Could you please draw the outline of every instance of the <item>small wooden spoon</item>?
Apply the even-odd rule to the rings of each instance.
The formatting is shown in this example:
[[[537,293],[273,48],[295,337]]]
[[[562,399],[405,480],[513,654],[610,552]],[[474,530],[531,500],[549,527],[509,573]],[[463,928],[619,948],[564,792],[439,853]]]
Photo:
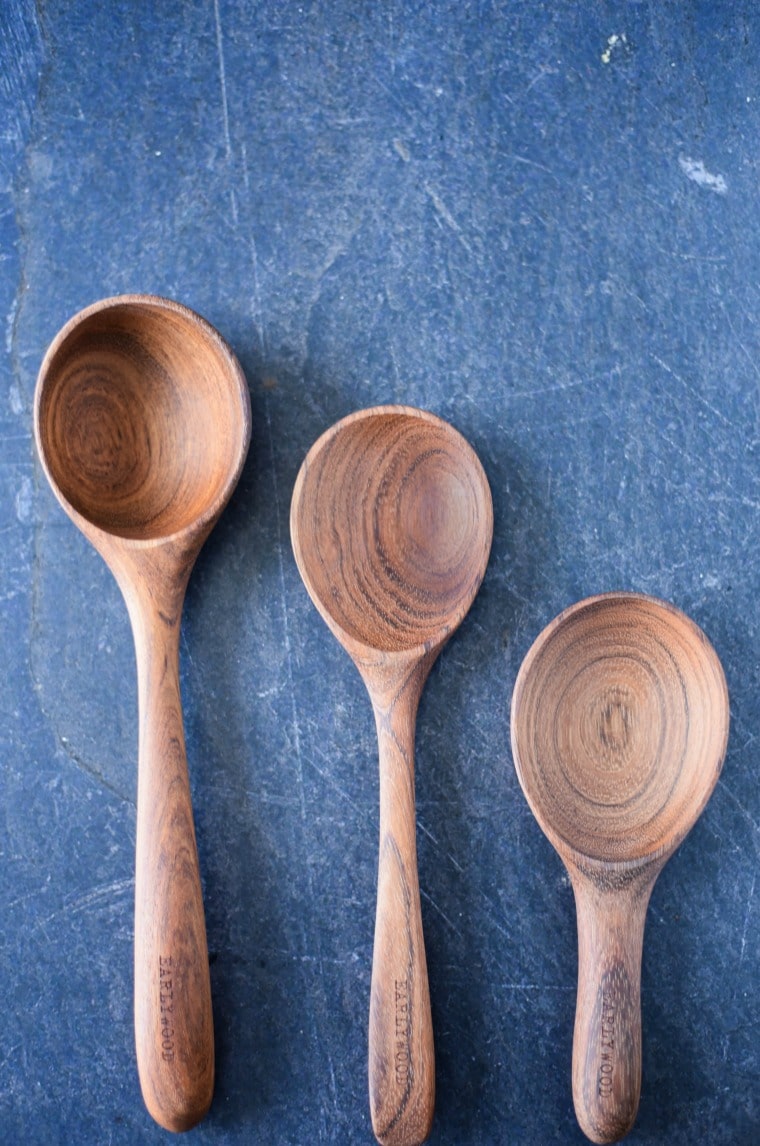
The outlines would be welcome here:
[[[214,1043],[206,933],[185,751],[178,669],[180,621],[187,581],[198,553],[235,487],[245,459],[250,436],[250,408],[246,381],[232,352],[209,324],[184,306],[152,296],[130,295],[100,301],[71,318],[52,343],[40,369],[35,398],[35,433],[42,466],[62,507],[108,563],[123,593],[132,624],[137,657],[140,729],[136,857],[135,961],[135,1020],[138,1068],[145,1103],[154,1119],[169,1130],[187,1130],[202,1118],[210,1105],[214,1079]]]
[[[573,885],[578,920],[579,974],[573,1057],[573,1094],[577,1118],[585,1134],[596,1143],[615,1142],[631,1129],[638,1111],[641,1076],[640,970],[646,909],[657,875],[700,815],[718,778],[726,750],[729,724],[728,692],[719,659],[701,630],[677,608],[641,594],[613,593],[587,599],[564,611],[539,635],[522,664],[514,690],[511,719],[512,750],[519,780],[538,823],[565,863]]]
[[[373,1128],[378,1141],[389,1146],[414,1146],[428,1137],[434,1110],[434,1051],[416,859],[414,781],[414,731],[418,703],[426,678],[444,643],[464,618],[483,579],[492,540],[492,503],[486,476],[473,450],[450,425],[429,413],[401,406],[383,406],[361,411],[341,420],[318,439],[305,458],[295,485],[291,509],[291,537],[298,568],[315,606],[360,671],[372,701],[379,742],[380,770],[380,853],[369,1033],[369,1088]]]

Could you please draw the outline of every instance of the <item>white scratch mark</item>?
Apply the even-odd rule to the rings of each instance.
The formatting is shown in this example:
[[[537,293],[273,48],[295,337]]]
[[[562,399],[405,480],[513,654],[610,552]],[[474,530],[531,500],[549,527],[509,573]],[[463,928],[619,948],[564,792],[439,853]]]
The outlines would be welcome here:
[[[294,809],[300,805],[296,796],[290,797],[271,793],[262,788],[248,789],[244,787],[224,785],[217,789],[220,796],[229,799],[254,799],[259,804],[263,804]]]
[[[717,782],[717,786],[721,788],[728,795],[731,800],[739,809],[752,828],[755,834],[760,835],[760,827],[742,803],[721,777]]]
[[[542,387],[532,388],[528,390],[508,393],[507,400],[518,399],[530,399],[539,396],[543,396],[562,392],[584,386],[588,382],[592,383],[596,380],[578,379],[563,383]]]
[[[746,943],[746,939],[749,920],[754,893],[756,880],[756,873],[753,873],[752,882],[748,898],[741,941],[740,957],[739,961],[740,965],[743,961]]]
[[[720,194],[726,194],[728,190],[728,185],[724,177],[719,174],[715,175],[709,172],[701,160],[695,160],[682,155],[679,159],[679,166],[688,179],[701,186]]]
[[[395,383],[395,390],[396,400],[400,402],[403,392],[403,386],[396,354],[393,338],[391,333],[388,343],[389,351],[393,367]]]
[[[425,184],[425,190],[431,199],[436,210],[439,215],[454,232],[456,236],[468,252],[472,254],[472,249],[462,231],[460,226],[437,193],[429,184]]]
[[[258,268],[257,250],[254,237],[251,232],[250,239],[250,247],[253,276],[253,317],[259,339],[262,354],[265,358],[267,354],[267,346],[264,328],[263,315]]]
[[[277,546],[280,592],[282,607],[283,633],[285,646],[288,681],[291,698],[291,716],[293,728],[293,742],[295,753],[297,777],[300,795],[301,818],[305,824],[307,817],[307,813],[304,786],[299,722],[296,701],[292,657],[292,646],[289,627],[289,613],[284,572],[283,548],[280,527],[280,517],[281,505],[275,461],[274,441],[268,399],[265,399],[265,418],[267,426],[272,472],[273,495],[277,530]]]
[[[528,158],[514,153],[505,153],[504,158],[533,168],[548,174],[558,182],[561,182],[556,175],[551,169],[544,165]]]
[[[326,1044],[326,1050],[330,1079],[330,1085],[336,1111],[337,1111],[337,1089],[333,1062],[328,1045]]]
[[[11,355],[12,351],[15,326],[15,321],[19,303],[18,294],[13,301],[10,309],[6,318],[6,324],[5,345],[7,354]]]
[[[731,496],[720,494],[712,494],[709,499],[713,504],[717,504],[726,503],[730,505],[737,504],[753,510],[760,510],[760,501],[750,498],[745,495],[735,495]],[[733,493],[733,487],[726,483],[732,491]],[[706,585],[707,589],[715,586]]]
[[[425,826],[418,818],[417,823],[420,830],[432,841],[434,845],[438,846],[438,840],[434,836]]]
[[[98,886],[91,891],[78,897],[68,904],[64,910],[66,914],[72,914],[80,912],[97,905],[104,901],[109,901],[124,893],[132,890],[134,886],[134,877],[128,877],[106,884]]]
[[[219,4],[219,0],[214,0],[214,6],[218,60],[221,90],[224,135],[227,159],[231,159],[232,153],[229,125],[228,104],[226,82],[226,74],[223,48],[222,31]]]
[[[28,522],[32,516],[33,488],[31,479],[27,476],[22,477],[21,486],[16,496],[15,503],[17,519],[22,523]]]
[[[11,911],[18,906],[35,899],[41,894],[46,893],[49,889],[50,876],[48,878],[42,888],[36,890],[19,896],[8,902],[5,906],[7,911]]]
[[[110,907],[114,906],[113,901],[126,892],[131,891],[134,887],[134,877],[129,877],[106,884],[97,886],[91,890],[70,900],[42,921],[38,921],[34,926],[35,930],[43,928],[49,923],[63,915],[73,915],[91,909],[97,909],[104,904]]]
[[[241,141],[241,152],[243,168],[243,180],[246,191],[250,191],[250,181],[248,164],[247,159],[247,150],[245,141]]]
[[[557,74],[557,70],[549,66],[539,65],[539,70],[530,81],[522,94],[527,95],[538,82],[547,76]]]
[[[440,850],[440,846],[439,842],[429,830],[425,826],[419,818],[417,821],[417,825],[422,832],[431,840],[436,849]],[[444,853],[458,872],[463,873],[464,869],[453,855],[448,852]]]
[[[745,357],[756,375],[760,378],[760,370],[754,358],[746,347],[742,342],[737,333],[731,320],[730,314],[725,307],[721,307],[727,321],[729,327]],[[744,310],[745,318],[748,317]]]
[[[396,152],[405,163],[410,162],[411,156],[409,149],[403,141],[399,138],[394,138],[393,143],[393,147]]]
[[[14,381],[11,386],[9,392],[9,401],[12,413],[15,415],[22,415],[24,407],[19,385]]]
[[[358,805],[351,797],[334,779],[329,772],[318,767],[314,760],[309,760],[308,762],[315,772],[349,804],[360,817],[366,819],[368,818],[366,811]]]
[[[4,1069],[13,1059],[16,1052],[22,1047],[22,1043],[20,1042],[14,1044],[10,1047],[6,1056],[0,1063],[0,1070]]]
[[[656,355],[651,355],[652,359],[669,375],[677,381],[703,405],[708,410],[727,426],[731,426],[731,421],[722,412],[712,405],[689,383],[666,363]]]
[[[281,948],[264,948],[261,950],[268,950],[293,962],[298,962],[306,964],[313,964],[317,961],[315,956],[294,954],[290,950]],[[323,962],[330,965],[339,966],[345,966],[346,964],[358,962],[360,957],[357,952],[353,952],[345,958],[325,958]]]
[[[423,899],[431,905],[434,909],[444,920],[455,933],[458,937],[462,938],[462,934],[455,925],[435,902],[424,890],[420,889],[420,894]]]
[[[563,986],[528,983],[510,983],[501,983],[498,989],[506,991],[548,991],[563,992],[574,991],[575,987],[568,985]]]
[[[220,82],[222,102],[223,127],[226,155],[229,164],[232,159],[232,151],[229,121],[229,116],[224,55],[223,46],[222,29],[219,5],[219,0],[214,0],[214,6],[217,48]],[[237,199],[234,189],[229,191],[231,212],[234,225],[237,226],[239,217]]]

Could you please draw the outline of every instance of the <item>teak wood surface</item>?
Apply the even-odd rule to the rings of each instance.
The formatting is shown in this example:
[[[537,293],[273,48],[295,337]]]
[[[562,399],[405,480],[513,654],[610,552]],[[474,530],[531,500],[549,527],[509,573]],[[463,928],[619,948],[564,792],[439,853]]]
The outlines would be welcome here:
[[[417,707],[426,678],[444,643],[464,618],[484,577],[491,544],[493,523],[490,490],[479,459],[458,432],[433,414],[406,407],[388,405],[354,413],[333,426],[311,448],[298,475],[291,505],[291,536],[298,568],[317,610],[358,667],[372,702],[379,744],[380,790],[380,832],[377,903],[369,1024],[369,1090],[373,1130],[383,1146],[416,1146],[429,1135],[434,1111],[435,1079],[433,1036],[421,914],[415,836],[414,744]]]
[[[108,563],[123,593],[133,628],[138,673],[139,739],[135,897],[135,1028],[138,1069],[145,1103],[155,1121],[178,1132],[196,1125],[210,1106],[214,1082],[214,1042],[207,944],[185,748],[178,666],[180,623],[186,587],[195,559],[237,483],[247,452],[250,435],[250,404],[244,376],[231,350],[207,322],[183,306],[154,296],[131,295],[103,300],[72,317],[50,346],[40,371],[35,398],[35,433],[43,468],[62,507]]]
[[[519,781],[539,824],[565,863],[575,894],[578,930],[578,985],[572,1073],[574,1103],[579,1124],[589,1138],[596,1143],[614,1142],[629,1132],[637,1115],[641,1081],[640,969],[647,904],[657,876],[703,810],[721,771],[729,730],[728,694],[721,663],[702,631],[676,607],[640,594],[614,593],[584,600],[561,614],[540,634],[523,662],[514,689],[511,720],[512,748]]]

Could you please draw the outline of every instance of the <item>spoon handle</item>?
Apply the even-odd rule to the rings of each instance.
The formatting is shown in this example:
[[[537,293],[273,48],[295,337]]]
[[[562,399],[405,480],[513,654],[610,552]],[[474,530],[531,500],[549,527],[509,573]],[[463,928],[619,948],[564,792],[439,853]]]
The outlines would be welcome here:
[[[186,758],[178,667],[179,628],[182,604],[181,599],[167,615],[152,604],[132,616],[138,667],[139,715],[139,763],[136,856],[135,944],[135,1027],[138,1068],[144,1101],[154,1119],[169,1130],[187,1130],[203,1118],[210,1104],[214,1086],[214,1048],[209,967],[203,905]]]
[[[385,1146],[416,1146],[428,1137],[433,1119],[435,1091],[434,1052],[428,981],[421,917],[415,834],[414,743],[416,713],[419,694],[403,687],[388,706],[382,708],[373,700],[379,745],[380,773],[380,841],[377,902],[369,1025],[369,1082],[372,1123],[377,1140]]]
[[[579,968],[573,1051],[573,1096],[577,1118],[585,1134],[595,1143],[613,1143],[626,1135],[635,1121],[639,1103],[641,1080],[641,1033],[640,978],[645,915],[654,879],[650,873],[632,876],[624,888],[603,889],[587,878],[574,880],[578,928]]]

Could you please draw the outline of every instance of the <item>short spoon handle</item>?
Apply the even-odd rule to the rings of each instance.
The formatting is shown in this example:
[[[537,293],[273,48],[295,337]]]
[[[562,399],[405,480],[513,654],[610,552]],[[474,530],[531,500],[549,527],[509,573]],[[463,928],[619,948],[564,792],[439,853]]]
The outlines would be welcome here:
[[[427,970],[421,917],[415,834],[414,739],[418,696],[403,689],[386,709],[373,700],[379,744],[380,770],[380,841],[377,907],[372,977],[369,1034],[369,1084],[372,1121],[376,1137],[383,1146],[417,1146],[430,1134],[435,1098],[434,1050]]]
[[[634,1123],[639,1103],[641,1080],[641,1028],[640,981],[644,923],[654,877],[634,876],[624,889],[601,889],[592,882],[573,879],[577,909],[579,958],[577,1002],[573,1050],[573,1096],[577,1118],[585,1134],[595,1143],[613,1143],[626,1135]]]
[[[180,1131],[194,1126],[209,1109],[214,1086],[214,1048],[209,967],[200,877],[187,768],[178,669],[178,651],[181,599],[168,615],[153,605],[132,613],[138,668],[139,704],[139,764],[136,857],[135,946],[135,1025],[138,1068],[144,1101],[154,1119],[169,1130]]]

